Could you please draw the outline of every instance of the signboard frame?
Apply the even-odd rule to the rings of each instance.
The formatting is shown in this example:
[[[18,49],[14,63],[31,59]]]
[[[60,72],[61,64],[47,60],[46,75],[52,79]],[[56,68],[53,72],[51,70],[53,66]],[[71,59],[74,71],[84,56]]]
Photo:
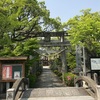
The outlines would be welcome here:
[[[22,70],[23,64],[2,64],[2,80],[13,80],[18,79],[22,77],[22,72],[23,68]],[[5,68],[6,70],[8,67],[9,69],[8,73],[7,70],[5,72]],[[11,71],[10,69],[11,66]],[[9,75],[11,76],[8,76]],[[8,77],[8,78],[7,79],[7,77]]]
[[[100,70],[100,58],[90,58],[91,68],[91,70],[96,71]]]

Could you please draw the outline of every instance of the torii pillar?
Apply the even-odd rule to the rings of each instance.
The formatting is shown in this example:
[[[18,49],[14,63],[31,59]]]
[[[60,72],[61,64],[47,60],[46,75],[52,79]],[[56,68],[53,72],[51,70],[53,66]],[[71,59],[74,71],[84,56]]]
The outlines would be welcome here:
[[[67,68],[66,55],[66,51],[64,46],[61,46],[61,50],[63,50],[61,54],[62,67],[62,79],[64,83],[64,73],[65,73],[69,70]],[[61,37],[61,42],[64,42],[64,33]]]

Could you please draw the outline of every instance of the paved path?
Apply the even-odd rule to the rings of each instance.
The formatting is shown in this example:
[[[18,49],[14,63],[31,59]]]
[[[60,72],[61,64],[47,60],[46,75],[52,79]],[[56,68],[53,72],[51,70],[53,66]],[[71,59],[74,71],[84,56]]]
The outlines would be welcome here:
[[[43,72],[39,78],[35,86],[35,88],[31,89],[27,89],[23,94],[19,100],[96,100],[88,94],[84,88],[80,87],[81,88],[73,87],[65,87],[65,86],[57,76],[50,70],[49,66],[44,66],[43,68]]]
[[[49,66],[43,66],[43,71],[41,75],[35,85],[35,88],[43,88],[56,87],[65,87],[65,86],[60,79],[59,79],[57,75],[56,75],[50,70]]]

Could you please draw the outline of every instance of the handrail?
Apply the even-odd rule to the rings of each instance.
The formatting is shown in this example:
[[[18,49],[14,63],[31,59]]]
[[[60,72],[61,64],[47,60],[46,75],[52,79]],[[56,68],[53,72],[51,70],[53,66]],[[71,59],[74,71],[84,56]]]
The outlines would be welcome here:
[[[17,93],[18,93],[21,87],[21,93],[26,89],[26,85],[28,85],[28,80],[27,79],[23,77],[24,78],[17,79],[13,85],[12,88],[8,89],[7,92],[6,100],[9,100],[10,97],[10,100],[16,100],[16,94],[18,99],[18,97]]]
[[[87,86],[86,89],[90,89],[92,93],[92,94],[94,94],[94,96],[96,98],[96,100],[100,100],[100,86],[96,84],[96,82],[90,78],[86,76],[79,76],[74,79],[74,85],[78,84],[79,83],[81,82],[84,81]],[[82,84],[81,85],[82,85]],[[92,95],[93,96],[93,95]]]

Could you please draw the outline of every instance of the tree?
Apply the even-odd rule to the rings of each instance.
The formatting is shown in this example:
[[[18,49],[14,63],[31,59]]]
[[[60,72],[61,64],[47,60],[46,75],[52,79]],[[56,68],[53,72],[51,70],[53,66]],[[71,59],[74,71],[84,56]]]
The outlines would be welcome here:
[[[50,14],[49,10],[46,9],[45,2],[39,2],[36,0],[1,0],[0,3],[1,4],[0,7],[2,11],[1,13],[0,20],[2,24],[1,23],[2,28],[2,32],[0,34],[2,34],[6,32],[8,33],[12,40],[21,41],[31,37],[36,37],[34,36],[38,33],[37,32],[45,31],[49,31],[59,27],[59,18],[56,19],[56,20],[52,18],[50,18]],[[1,19],[6,19],[4,20]]]
[[[67,56],[68,59],[67,60],[69,67],[73,68],[76,67],[75,62],[75,46],[78,45],[83,46],[85,47],[86,59],[86,66],[89,67],[90,65],[90,58],[93,57],[100,57],[100,13],[98,12],[91,12],[91,9],[87,9],[85,10],[81,10],[82,14],[80,15],[78,15],[70,19],[69,20],[68,22],[64,23],[63,24],[63,28],[66,29],[69,35],[69,39],[71,43],[71,48],[72,50]]]
[[[0,3],[0,26],[0,47],[1,51],[0,55],[3,55],[1,56],[8,54],[6,55],[12,54],[10,55],[20,55],[22,54],[22,50],[20,50],[23,45],[27,39],[35,37],[38,32],[49,31],[56,30],[54,29],[59,29],[61,22],[60,23],[60,18],[55,18],[57,19],[50,18],[50,14],[49,10],[46,9],[45,2],[39,2],[36,0],[1,0]],[[16,52],[18,49],[19,53],[17,52]],[[5,40],[7,40],[7,44],[6,42]],[[20,42],[24,42],[24,43],[20,43]],[[5,46],[7,49],[5,50]],[[18,42],[19,40],[19,44]],[[4,49],[5,51],[4,53]]]
[[[69,29],[68,30],[69,35],[70,33],[70,38],[72,45],[78,45],[76,44],[84,45],[89,57],[95,57],[93,56],[97,57],[100,56],[100,13],[98,12],[91,13],[91,9],[86,9],[88,10],[84,10],[80,11],[82,12],[82,15],[78,16],[74,16],[76,17],[70,19],[67,23],[65,28]]]

